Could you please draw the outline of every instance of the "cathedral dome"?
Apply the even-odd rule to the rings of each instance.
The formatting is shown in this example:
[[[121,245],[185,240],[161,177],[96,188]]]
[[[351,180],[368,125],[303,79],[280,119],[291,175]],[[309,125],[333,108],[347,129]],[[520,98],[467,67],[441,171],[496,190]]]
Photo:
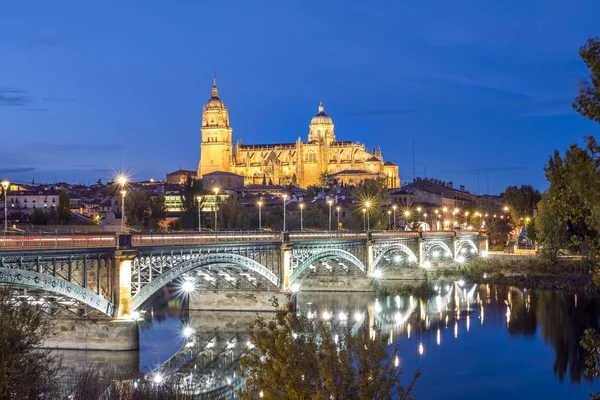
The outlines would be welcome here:
[[[319,113],[313,117],[311,121],[311,125],[314,124],[333,124],[332,120],[328,115],[324,113],[324,107],[322,103],[323,102],[320,102],[319,107]]]
[[[219,98],[218,94],[218,90],[216,84],[216,77],[215,75],[212,91],[212,96],[208,101],[206,105],[206,108],[219,109],[225,109],[225,107],[223,101]]]

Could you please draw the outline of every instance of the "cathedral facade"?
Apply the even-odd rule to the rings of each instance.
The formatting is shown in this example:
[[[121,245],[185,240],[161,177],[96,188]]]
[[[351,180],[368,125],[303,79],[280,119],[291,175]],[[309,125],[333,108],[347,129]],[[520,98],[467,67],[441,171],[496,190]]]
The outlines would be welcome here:
[[[245,184],[256,184],[269,183],[283,185],[294,184],[304,188],[319,183],[324,173],[341,184],[355,185],[365,179],[374,178],[385,178],[387,187],[395,188],[400,186],[398,167],[390,162],[384,162],[380,151],[369,152],[363,144],[347,141],[336,141],[333,121],[324,111],[322,103],[318,106],[318,114],[313,117],[309,126],[308,141],[304,142],[299,137],[296,142],[252,145],[238,141],[234,148],[228,111],[219,97],[215,79],[211,96],[203,110],[201,134],[200,159],[198,170],[198,177],[217,171],[230,172],[243,176]]]

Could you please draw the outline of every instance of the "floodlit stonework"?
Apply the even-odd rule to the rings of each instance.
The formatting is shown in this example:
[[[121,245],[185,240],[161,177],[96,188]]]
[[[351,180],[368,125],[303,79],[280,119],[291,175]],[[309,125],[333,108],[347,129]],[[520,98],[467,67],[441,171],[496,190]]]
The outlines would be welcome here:
[[[202,120],[200,154],[198,177],[201,178],[206,174],[217,171],[231,172],[243,176],[245,184],[295,184],[302,187],[307,187],[318,183],[321,175],[325,172],[332,178],[343,184],[356,184],[365,179],[381,177],[385,178],[388,187],[395,188],[400,186],[398,167],[389,161],[384,163],[381,151],[367,151],[365,145],[349,141],[336,141],[333,121],[324,111],[323,103],[319,104],[318,114],[313,117],[309,126],[308,141],[304,142],[299,138],[294,143],[283,143],[248,145],[239,140],[234,149],[228,111],[219,97],[215,79],[212,91],[212,96],[204,107]]]

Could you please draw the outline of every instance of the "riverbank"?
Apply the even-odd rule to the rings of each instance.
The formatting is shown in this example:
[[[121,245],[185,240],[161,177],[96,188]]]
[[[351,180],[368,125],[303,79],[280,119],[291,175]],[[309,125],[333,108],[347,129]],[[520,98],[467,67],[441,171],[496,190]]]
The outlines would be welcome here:
[[[432,270],[428,271],[426,280],[419,280],[398,283],[386,282],[378,285],[375,289],[378,295],[411,295],[421,297],[428,297],[436,294],[434,287],[437,284],[462,280],[468,283],[486,283],[535,289],[548,290],[556,290],[571,293],[587,293],[593,295],[600,295],[600,288],[592,281],[592,272],[595,267],[592,263],[582,260],[562,260],[555,264],[548,263],[539,259],[517,260],[502,260],[489,258],[477,258],[469,263],[457,267],[456,264],[441,265]]]

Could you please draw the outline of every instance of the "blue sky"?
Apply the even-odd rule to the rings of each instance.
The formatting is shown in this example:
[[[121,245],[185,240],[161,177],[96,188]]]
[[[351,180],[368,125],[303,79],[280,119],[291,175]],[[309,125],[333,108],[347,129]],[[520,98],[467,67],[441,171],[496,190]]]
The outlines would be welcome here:
[[[399,164],[402,181],[412,180],[412,140],[416,150],[416,173],[465,185],[472,192],[486,193],[488,179],[490,194],[502,191],[507,185],[527,183],[546,189],[543,166],[554,149],[564,150],[572,141],[581,143],[585,133],[599,133],[599,128],[570,109],[579,81],[588,75],[577,51],[587,38],[600,35],[598,0],[444,1],[242,1],[220,2],[196,1],[129,1],[121,2],[44,1],[4,2],[0,7],[0,177],[23,182],[69,181],[87,183],[110,177],[115,171],[126,170],[136,179],[163,178],[166,173],[179,168],[196,169],[199,157],[201,111],[209,96],[215,71],[221,96],[229,110],[235,140],[242,138],[245,143],[291,142],[300,137],[306,140],[310,118],[316,113],[320,98],[334,121],[338,140],[351,140],[381,147],[385,159]]]

